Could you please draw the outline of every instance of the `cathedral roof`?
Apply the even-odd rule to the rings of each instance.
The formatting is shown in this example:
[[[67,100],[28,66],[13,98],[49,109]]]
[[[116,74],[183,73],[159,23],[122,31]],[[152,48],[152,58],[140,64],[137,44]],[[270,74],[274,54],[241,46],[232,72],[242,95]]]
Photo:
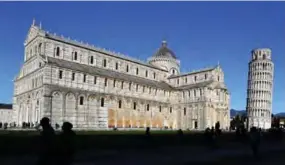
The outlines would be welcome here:
[[[117,53],[104,49],[95,47],[95,46],[87,44],[73,40],[62,37],[46,32],[45,36],[46,38],[65,43],[82,48],[92,51],[98,52],[103,54],[109,56],[121,59],[132,62],[142,65],[159,70],[164,71],[166,71],[165,70],[155,66],[151,65],[148,63],[144,61],[139,60],[125,55]]]
[[[176,88],[176,89],[180,90],[184,90],[194,88],[204,87],[209,85],[213,83],[215,81],[212,80],[208,80],[210,81],[206,81],[198,83],[186,85],[181,86]]]
[[[167,47],[167,43],[166,41],[162,41],[162,45],[161,46],[158,50],[153,56],[154,57],[161,57],[172,58],[177,59],[177,58],[174,52]]]
[[[186,76],[193,74],[195,74],[205,72],[211,71],[215,69],[216,68],[218,67],[216,66],[214,67],[212,67],[199,70],[186,73],[177,75],[171,75],[167,78],[170,78],[168,79],[175,78]]]
[[[174,89],[170,85],[165,82],[161,81],[157,81],[151,80],[144,78],[127,74],[122,73],[110,70],[97,67],[93,66],[92,67],[84,64],[77,63],[59,59],[54,58],[50,57],[47,57],[47,60],[49,64],[55,65],[63,68],[75,70],[93,75],[99,75],[105,77],[121,80],[127,81],[128,82],[132,82],[143,85],[148,86],[169,90]],[[42,57],[45,58],[45,56]]]

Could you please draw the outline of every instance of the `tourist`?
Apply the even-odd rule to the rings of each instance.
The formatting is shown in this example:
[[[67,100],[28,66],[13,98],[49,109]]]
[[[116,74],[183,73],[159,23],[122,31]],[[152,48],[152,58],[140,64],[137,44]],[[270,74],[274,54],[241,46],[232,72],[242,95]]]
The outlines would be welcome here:
[[[39,159],[37,164],[40,165],[47,165],[52,164],[55,153],[55,133],[53,128],[51,127],[49,118],[45,117],[41,119],[40,124],[42,126],[42,130],[40,136],[40,146]]]
[[[73,126],[70,122],[64,122],[62,128],[62,133],[60,134],[59,147],[60,145],[59,154],[59,164],[62,165],[70,165],[72,162],[75,151],[75,137],[76,135],[74,131],[72,130]]]
[[[260,133],[257,129],[256,127],[252,127],[250,131],[250,134],[251,146],[254,156],[257,156],[259,148],[260,142]]]

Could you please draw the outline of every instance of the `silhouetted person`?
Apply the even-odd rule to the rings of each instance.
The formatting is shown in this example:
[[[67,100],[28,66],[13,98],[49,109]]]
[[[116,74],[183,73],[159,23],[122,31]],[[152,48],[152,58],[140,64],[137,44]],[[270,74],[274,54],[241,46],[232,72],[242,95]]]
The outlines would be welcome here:
[[[37,164],[40,165],[48,165],[52,164],[54,156],[55,156],[55,133],[53,128],[51,127],[49,118],[45,117],[41,119],[40,124],[41,125],[43,130],[41,131],[40,140],[40,146],[39,159]]]
[[[150,136],[150,127],[147,127],[146,130],[145,134],[147,135],[145,136]]]
[[[260,140],[260,133],[257,129],[256,127],[252,127],[250,133],[251,146],[254,156],[257,156],[259,150]]]
[[[60,147],[59,152],[60,152],[58,156],[59,156],[59,165],[69,165],[72,163],[74,154],[75,154],[75,137],[76,135],[74,131],[72,130],[73,126],[70,122],[64,122],[62,126],[62,132],[60,135],[60,139],[59,143]]]

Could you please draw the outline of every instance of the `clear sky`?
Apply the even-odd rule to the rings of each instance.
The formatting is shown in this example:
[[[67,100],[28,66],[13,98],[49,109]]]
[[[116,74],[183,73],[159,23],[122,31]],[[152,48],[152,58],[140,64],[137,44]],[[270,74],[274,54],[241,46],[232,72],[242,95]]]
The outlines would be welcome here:
[[[17,74],[23,62],[24,53],[23,42],[34,17],[37,22],[41,21],[43,29],[106,48],[138,58],[145,59],[153,54],[160,45],[162,40],[166,39],[170,48],[174,51],[181,61],[182,71],[188,71],[216,65],[219,61],[225,73],[225,81],[231,93],[231,108],[238,109],[245,109],[246,103],[246,96],[248,63],[250,59],[250,51],[255,48],[268,47],[272,49],[272,55],[275,66],[273,106],[273,113],[285,111],[284,69],[285,37],[285,2],[12,2],[0,2],[0,53],[1,57],[0,64],[1,85],[0,102],[12,102],[13,90],[13,79]]]

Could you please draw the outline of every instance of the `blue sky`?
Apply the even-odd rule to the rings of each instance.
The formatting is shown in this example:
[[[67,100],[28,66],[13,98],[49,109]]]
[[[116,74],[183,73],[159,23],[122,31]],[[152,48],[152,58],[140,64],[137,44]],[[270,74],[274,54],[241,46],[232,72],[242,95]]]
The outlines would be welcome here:
[[[272,49],[272,54],[275,65],[273,108],[273,113],[284,111],[284,82],[285,24],[285,2],[0,2],[0,53],[1,57],[0,64],[1,84],[0,102],[11,102],[13,94],[13,79],[17,74],[23,62],[24,53],[23,42],[34,17],[37,22],[41,21],[44,29],[79,40],[120,52],[142,59],[146,59],[153,54],[160,45],[162,40],[166,39],[170,48],[174,51],[181,61],[182,71],[188,71],[216,65],[219,61],[225,73],[225,81],[231,93],[231,107],[237,109],[245,109],[246,103],[246,96],[248,63],[250,59],[250,51],[255,48],[268,47]]]

